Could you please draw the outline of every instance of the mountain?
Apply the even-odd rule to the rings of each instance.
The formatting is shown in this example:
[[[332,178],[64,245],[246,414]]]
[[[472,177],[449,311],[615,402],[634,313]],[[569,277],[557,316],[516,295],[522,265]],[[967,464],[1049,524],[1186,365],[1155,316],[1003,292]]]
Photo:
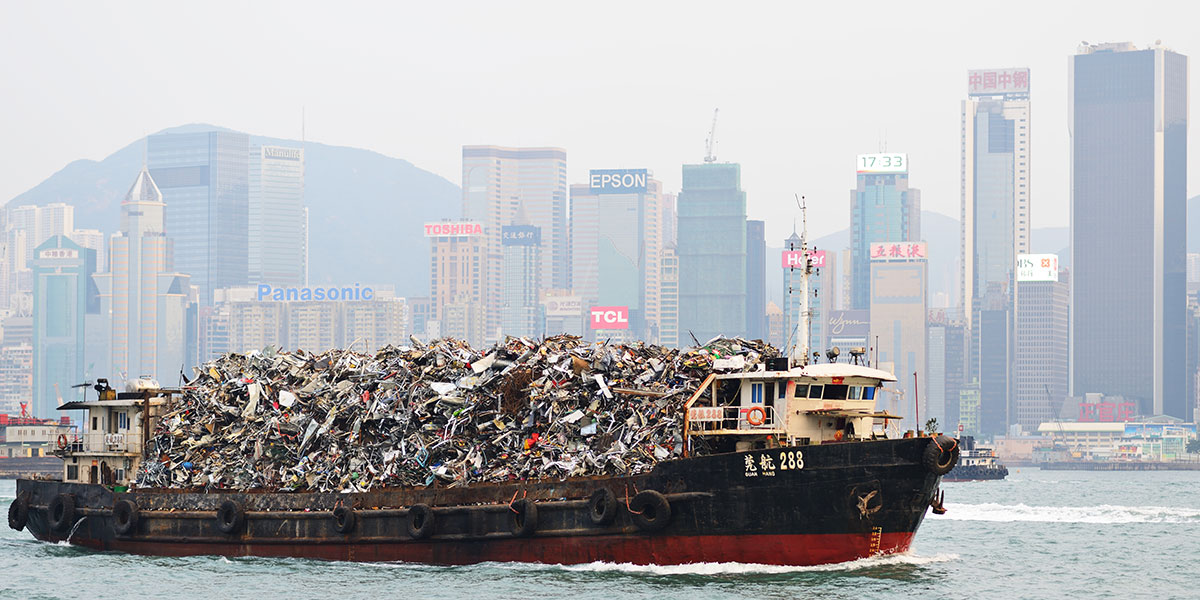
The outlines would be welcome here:
[[[461,188],[442,177],[423,170],[405,160],[389,157],[370,150],[250,135],[251,144],[303,145],[306,153],[305,193],[309,214],[309,268],[311,285],[370,284],[394,284],[399,295],[429,294],[429,243],[421,234],[421,223],[460,216]],[[110,234],[118,229],[120,203],[141,167],[145,142],[143,137],[99,161],[76,160],[37,186],[8,201],[8,206],[62,202],[75,206],[75,227],[94,228]],[[209,125],[196,124],[167,129],[163,133],[229,130]]]

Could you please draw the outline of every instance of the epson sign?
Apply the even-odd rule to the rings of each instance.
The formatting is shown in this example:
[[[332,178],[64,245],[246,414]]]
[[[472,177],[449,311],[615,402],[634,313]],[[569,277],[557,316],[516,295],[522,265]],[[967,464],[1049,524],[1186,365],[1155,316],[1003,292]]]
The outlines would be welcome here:
[[[641,193],[646,191],[648,179],[648,169],[607,169],[605,170],[590,170],[590,189],[593,194]]]

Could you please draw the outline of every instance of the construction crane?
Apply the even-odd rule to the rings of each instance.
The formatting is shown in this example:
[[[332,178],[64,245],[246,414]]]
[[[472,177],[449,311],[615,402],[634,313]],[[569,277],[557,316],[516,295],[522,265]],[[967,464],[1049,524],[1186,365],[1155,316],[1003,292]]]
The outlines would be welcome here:
[[[715,133],[719,108],[714,110],[714,115],[706,143],[706,155],[704,159],[704,163],[712,163],[716,161],[716,157],[714,154],[714,150],[716,143]]]

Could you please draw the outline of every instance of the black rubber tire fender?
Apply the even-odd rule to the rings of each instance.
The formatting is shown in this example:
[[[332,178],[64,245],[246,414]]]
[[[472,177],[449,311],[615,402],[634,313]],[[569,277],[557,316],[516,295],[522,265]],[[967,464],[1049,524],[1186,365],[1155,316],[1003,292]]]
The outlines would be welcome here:
[[[511,525],[511,531],[514,536],[519,537],[527,537],[531,535],[536,531],[538,523],[538,510],[535,502],[526,498],[522,498],[517,500],[510,505]]]
[[[23,529],[28,523],[29,509],[28,495],[23,493],[16,498],[10,505],[8,513],[8,523],[10,528],[19,531]]]
[[[412,539],[425,539],[431,536],[434,531],[435,523],[434,512],[427,504],[417,504],[410,507],[408,511],[406,526],[407,532]]]
[[[635,525],[644,531],[658,531],[664,529],[670,522],[672,515],[670,503],[664,495],[654,490],[643,490],[635,495],[628,505]]]
[[[922,463],[928,471],[938,476],[943,476],[952,471],[959,459],[960,451],[956,439],[943,435],[939,435],[930,440],[922,455]]]
[[[47,520],[51,528],[56,531],[64,531],[72,527],[75,521],[76,511],[76,504],[74,494],[60,493],[51,501],[48,507]]]
[[[600,526],[606,526],[612,524],[616,517],[618,509],[618,504],[615,494],[610,490],[606,488],[599,488],[592,493],[588,503],[590,519],[593,525]]]
[[[242,529],[245,523],[245,512],[242,506],[237,502],[233,500],[225,500],[218,509],[216,515],[216,521],[219,530],[227,534],[232,534],[239,533]]]
[[[342,505],[339,505],[333,509],[332,513],[334,521],[334,526],[337,532],[344,534],[349,534],[356,528],[356,514],[353,508]]]
[[[113,525],[115,532],[120,535],[128,535],[135,531],[139,520],[139,509],[136,503],[127,499],[122,499],[115,503],[112,511]]]

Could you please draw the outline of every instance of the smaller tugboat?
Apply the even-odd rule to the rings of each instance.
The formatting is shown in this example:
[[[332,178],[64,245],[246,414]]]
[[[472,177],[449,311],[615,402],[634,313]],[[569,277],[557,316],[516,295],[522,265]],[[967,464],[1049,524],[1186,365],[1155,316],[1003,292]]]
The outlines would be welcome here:
[[[1000,463],[993,449],[976,445],[973,436],[963,436],[961,440],[961,454],[959,462],[948,474],[943,477],[943,481],[966,481],[999,480],[1004,479],[1008,474],[1008,468]]]

